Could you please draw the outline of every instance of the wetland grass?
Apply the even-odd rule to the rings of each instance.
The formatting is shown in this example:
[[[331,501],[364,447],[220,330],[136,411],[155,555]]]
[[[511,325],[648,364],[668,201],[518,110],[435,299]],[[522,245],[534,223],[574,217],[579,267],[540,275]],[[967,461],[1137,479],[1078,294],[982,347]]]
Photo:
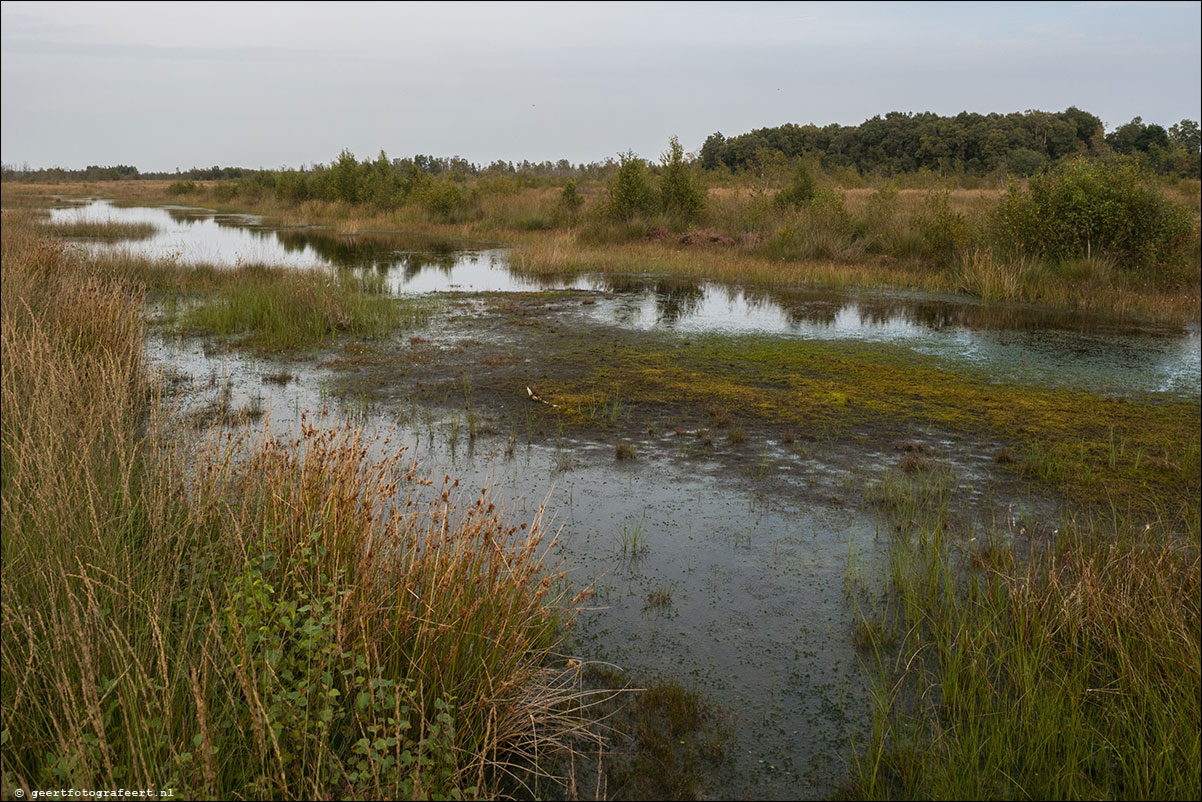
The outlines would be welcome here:
[[[646,598],[646,607],[656,609],[664,609],[669,608],[672,604],[672,591],[670,587],[661,586],[649,592]]]
[[[382,293],[377,283],[354,274],[330,276],[316,271],[258,268],[245,268],[235,281],[228,282],[219,290],[189,305],[180,317],[178,325],[182,332],[207,334],[236,338],[240,345],[266,351],[282,352],[316,347],[336,336],[363,338],[380,338],[397,330],[421,325],[429,316],[428,305],[421,301],[393,298]]]
[[[554,654],[583,597],[568,593],[546,554],[551,542],[540,514],[518,526],[508,522],[486,494],[462,499],[453,483],[431,484],[397,454],[375,458],[355,431],[305,428],[298,441],[229,437],[220,427],[198,443],[159,400],[157,384],[143,360],[144,287],[31,231],[10,227],[6,216],[0,269],[3,419],[0,482],[3,532],[0,711],[4,740],[0,761],[5,796],[51,786],[173,788],[179,796],[263,798],[494,796],[537,771],[579,723],[571,705],[577,672]]]
[[[150,223],[121,222],[113,220],[93,221],[78,220],[43,224],[48,233],[71,239],[85,239],[108,242],[114,242],[149,239],[157,233],[157,227]]]
[[[949,515],[949,486],[924,483],[901,489],[883,509],[889,527],[888,590],[860,623],[857,644],[880,675],[874,703],[874,735],[856,758],[854,795],[861,798],[1197,798],[1199,791],[1200,597],[1198,520],[1132,516],[1114,509],[1071,518],[1035,543],[1007,529],[983,529],[957,523]]]
[[[142,288],[168,310],[164,321],[183,334],[216,336],[233,339],[239,346],[272,353],[315,348],[337,337],[376,339],[407,329],[424,326],[438,305],[434,300],[397,298],[389,295],[380,276],[348,271],[329,273],[318,270],[301,270],[252,264],[229,268],[151,260],[119,252],[93,258],[98,270]]]
[[[647,528],[644,514],[636,521],[632,519],[623,522],[620,535],[621,554],[634,558],[643,555],[647,549]]]

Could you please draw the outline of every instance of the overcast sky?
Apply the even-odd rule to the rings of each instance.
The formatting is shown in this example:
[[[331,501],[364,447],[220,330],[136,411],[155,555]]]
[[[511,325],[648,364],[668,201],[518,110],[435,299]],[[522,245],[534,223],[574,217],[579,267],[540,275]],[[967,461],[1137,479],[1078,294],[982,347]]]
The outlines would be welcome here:
[[[331,161],[345,147],[361,156],[458,155],[483,164],[498,159],[595,161],[629,149],[656,158],[674,133],[691,152],[714,130],[731,135],[787,122],[856,124],[887,111],[1059,111],[1073,104],[1101,116],[1109,129],[1136,116],[1165,125],[1202,116],[1202,3],[1105,2],[964,4],[864,3],[483,3],[104,3],[2,2],[0,153],[5,164],[39,167],[132,164],[147,172],[218,164],[269,168]]]

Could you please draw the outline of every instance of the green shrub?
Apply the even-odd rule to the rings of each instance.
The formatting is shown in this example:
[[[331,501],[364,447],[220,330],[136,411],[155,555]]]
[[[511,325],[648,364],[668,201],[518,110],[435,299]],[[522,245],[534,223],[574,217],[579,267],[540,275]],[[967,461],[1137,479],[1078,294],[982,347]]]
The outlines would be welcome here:
[[[175,181],[169,185],[166,191],[168,195],[182,195],[196,193],[199,189],[198,185],[193,181]]]
[[[656,211],[657,201],[650,183],[646,163],[633,152],[619,154],[619,169],[608,187],[607,216],[618,222],[628,222],[638,217],[650,216]]]
[[[816,183],[807,165],[801,164],[795,173],[789,186],[783,189],[776,195],[775,202],[780,208],[799,209],[809,202],[814,198],[816,190]]]
[[[933,192],[927,196],[923,211],[915,221],[922,238],[922,250],[923,256],[942,265],[946,265],[953,262],[958,252],[968,243],[968,226],[963,216],[950,208],[948,192]]]
[[[661,183],[662,208],[669,217],[681,223],[687,224],[693,221],[702,213],[705,203],[705,191],[692,178],[683,158],[683,149],[674,135],[670,139],[668,151],[661,156],[663,168]]]
[[[436,218],[445,221],[449,221],[466,208],[468,201],[467,193],[458,184],[448,181],[440,181],[429,184],[422,193],[422,204],[429,213]]]
[[[585,201],[578,191],[576,179],[569,179],[562,191],[559,198],[559,209],[561,213],[569,219],[574,220],[579,213]]]
[[[1011,250],[1059,260],[1093,256],[1095,251],[1116,257],[1123,268],[1159,278],[1175,275],[1185,262],[1189,246],[1197,234],[1188,209],[1167,200],[1134,161],[1124,158],[1093,160],[1078,158],[1060,163],[1053,171],[1031,178],[1026,189],[1011,183],[1000,203],[995,216],[995,233],[999,244]]]
[[[213,193],[214,199],[220,202],[228,202],[238,196],[239,192],[239,188],[237,184],[233,182],[223,182],[213,186]]]

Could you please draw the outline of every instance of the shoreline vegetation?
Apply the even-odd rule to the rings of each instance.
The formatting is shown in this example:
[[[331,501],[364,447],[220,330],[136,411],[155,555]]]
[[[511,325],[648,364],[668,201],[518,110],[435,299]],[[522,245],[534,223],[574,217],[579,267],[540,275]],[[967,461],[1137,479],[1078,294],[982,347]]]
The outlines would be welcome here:
[[[120,181],[53,184],[3,183],[6,208],[45,202],[45,197],[102,195],[119,203],[178,204],[266,216],[284,225],[327,226],[345,235],[382,230],[422,232],[450,239],[484,239],[512,245],[514,269],[531,274],[651,273],[757,286],[894,289],[965,295],[989,302],[1020,302],[1105,315],[1123,320],[1177,323],[1202,319],[1199,181],[1155,176],[1131,156],[1065,157],[1040,174],[983,188],[975,181],[926,175],[924,188],[902,188],[904,176],[839,183],[844,173],[828,171],[803,158],[779,161],[758,171],[703,170],[697,160],[687,160],[674,139],[657,165],[628,154],[579,178],[523,172],[423,172],[407,160],[360,161],[345,151],[336,162],[304,171],[266,171],[231,181]]]
[[[492,797],[547,769],[533,757],[553,753],[585,725],[578,663],[557,653],[587,590],[570,591],[555,566],[554,539],[541,518],[514,524],[487,495],[467,499],[451,480],[431,482],[399,453],[376,457],[355,430],[306,428],[295,443],[263,435],[230,438],[221,427],[195,441],[179,426],[144,358],[144,286],[43,236],[5,212],[3,248],[3,657],[3,779],[6,787],[174,787],[198,797],[318,798],[364,796],[403,798]]]

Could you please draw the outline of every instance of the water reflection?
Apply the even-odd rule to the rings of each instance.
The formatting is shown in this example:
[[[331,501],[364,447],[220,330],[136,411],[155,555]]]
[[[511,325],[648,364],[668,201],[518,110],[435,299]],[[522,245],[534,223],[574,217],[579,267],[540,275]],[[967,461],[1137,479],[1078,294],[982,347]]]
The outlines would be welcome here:
[[[261,263],[306,268],[373,271],[381,275],[391,291],[400,293],[540,291],[571,288],[605,293],[584,312],[599,322],[633,328],[694,332],[753,333],[819,339],[893,343],[952,362],[957,369],[973,369],[1000,380],[1087,387],[1103,393],[1171,392],[1198,398],[1201,371],[1198,328],[1126,327],[1099,317],[1017,304],[986,304],[962,298],[898,292],[865,292],[778,288],[746,288],[681,278],[643,275],[535,276],[511,268],[508,250],[393,232],[342,233],[310,227],[274,228],[255,216],[220,214],[198,208],[120,208],[100,200],[76,207],[50,210],[53,221],[106,220],[155,224],[157,235],[144,241],[87,246],[99,251],[117,248],[148,256],[224,265]]]

